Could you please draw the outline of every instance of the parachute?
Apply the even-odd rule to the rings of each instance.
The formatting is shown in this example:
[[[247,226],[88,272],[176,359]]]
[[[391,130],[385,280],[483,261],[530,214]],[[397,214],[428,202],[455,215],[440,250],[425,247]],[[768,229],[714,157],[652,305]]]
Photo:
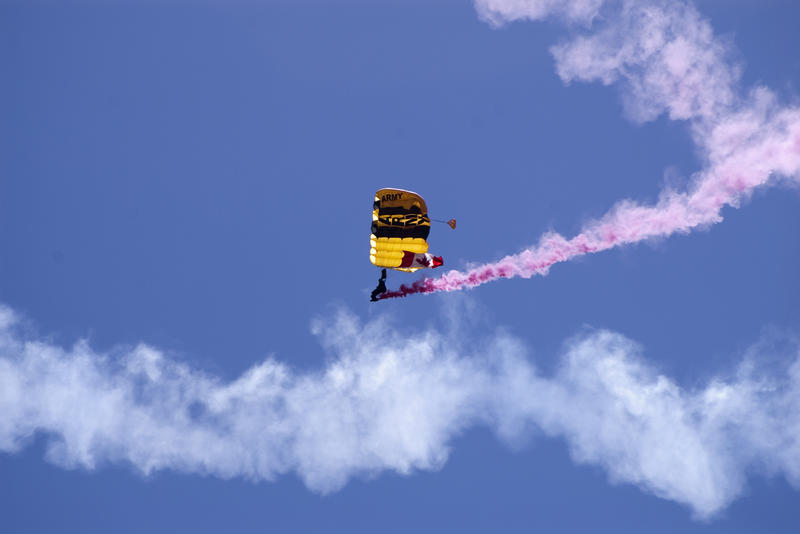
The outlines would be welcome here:
[[[409,272],[413,272],[421,268],[438,266],[442,264],[441,258],[427,254],[428,246],[427,240],[431,224],[424,199],[416,193],[400,189],[386,188],[377,191],[374,198],[370,242],[370,262],[376,266]]]

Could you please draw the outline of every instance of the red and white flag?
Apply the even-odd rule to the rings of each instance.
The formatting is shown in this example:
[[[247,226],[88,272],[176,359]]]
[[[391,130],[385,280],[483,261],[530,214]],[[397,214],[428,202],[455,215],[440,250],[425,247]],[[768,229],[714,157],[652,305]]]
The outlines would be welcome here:
[[[404,251],[404,255],[400,267],[407,268],[434,268],[443,265],[442,257],[433,255],[429,253],[415,253],[408,251]]]

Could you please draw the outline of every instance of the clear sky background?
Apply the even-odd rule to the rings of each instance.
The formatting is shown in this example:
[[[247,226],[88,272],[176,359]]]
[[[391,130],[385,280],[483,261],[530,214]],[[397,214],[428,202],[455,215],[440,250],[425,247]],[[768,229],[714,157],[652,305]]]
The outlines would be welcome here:
[[[665,184],[682,188],[704,164],[684,122],[661,117],[641,125],[625,118],[618,88],[597,83],[562,83],[549,50],[571,31],[558,21],[515,22],[496,29],[480,19],[470,0],[429,2],[143,2],[0,2],[0,301],[19,318],[14,336],[69,351],[84,339],[89,360],[112,362],[142,342],[219,384],[230,383],[267,358],[279,362],[297,376],[317,378],[350,350],[327,346],[311,325],[337,329],[343,313],[363,326],[351,342],[384,335],[401,358],[416,349],[393,336],[421,339],[432,331],[459,356],[482,359],[502,351],[491,342],[510,338],[543,378],[556,376],[577,337],[606,329],[638,344],[643,364],[687,394],[705,389],[715,378],[730,379],[747,357],[774,363],[779,380],[797,353],[800,325],[800,196],[796,187],[778,186],[758,190],[737,209],[726,207],[717,226],[557,264],[546,277],[504,280],[467,291],[368,303],[379,273],[368,261],[368,232],[373,192],[382,187],[400,187],[424,194],[432,217],[458,219],[458,230],[436,225],[430,235],[431,252],[444,256],[445,270],[495,260],[534,244],[549,229],[571,236],[624,198],[652,204]],[[0,441],[0,531],[11,532],[81,531],[392,532],[580,531],[653,532],[797,532],[798,478],[800,459],[776,466],[769,454],[747,460],[739,488],[712,514],[699,513],[690,488],[682,501],[647,481],[613,476],[615,457],[583,461],[571,436],[524,422],[505,438],[494,423],[468,418],[448,426],[429,466],[414,463],[405,474],[382,464],[348,470],[345,485],[327,493],[306,486],[292,463],[269,482],[247,467],[223,477],[212,467],[182,466],[179,458],[145,475],[126,452],[127,433],[111,447],[90,445],[92,461],[69,460],[52,449],[62,439],[51,424],[25,431],[13,447]],[[737,91],[765,84],[787,106],[800,95],[800,5],[796,1],[698,1],[697,6],[743,70]],[[103,406],[103,399],[82,395],[66,417],[90,421]],[[265,438],[243,444],[279,456],[284,452]],[[390,272],[389,288],[421,276]],[[418,394],[422,399],[448,386],[444,382]],[[677,445],[656,439],[645,450]],[[398,410],[418,397],[399,398]]]

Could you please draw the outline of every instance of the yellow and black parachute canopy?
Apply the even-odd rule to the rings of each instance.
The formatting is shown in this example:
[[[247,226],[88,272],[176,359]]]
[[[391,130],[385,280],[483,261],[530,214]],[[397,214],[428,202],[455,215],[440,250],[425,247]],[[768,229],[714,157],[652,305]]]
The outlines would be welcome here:
[[[373,207],[370,243],[370,261],[377,266],[412,272],[419,268],[399,268],[406,251],[414,253],[425,253],[429,250],[427,240],[430,230],[430,221],[424,199],[416,193],[400,189],[385,188],[376,192]]]

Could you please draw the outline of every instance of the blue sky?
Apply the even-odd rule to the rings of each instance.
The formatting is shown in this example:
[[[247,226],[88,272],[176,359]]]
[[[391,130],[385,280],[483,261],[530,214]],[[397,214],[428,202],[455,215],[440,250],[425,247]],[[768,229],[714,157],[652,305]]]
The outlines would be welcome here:
[[[424,194],[432,217],[458,219],[458,230],[435,226],[429,241],[448,269],[464,269],[533,247],[547,231],[573,236],[625,198],[652,205],[666,186],[685,191],[708,165],[709,153],[696,129],[757,105],[751,89],[769,87],[774,111],[797,109],[800,78],[798,7],[794,2],[696,2],[700,14],[713,28],[726,68],[741,69],[733,110],[673,121],[665,112],[644,123],[631,116],[627,83],[563,82],[551,47],[616,23],[615,6],[605,6],[593,23],[559,14],[526,21],[494,2],[497,28],[467,0],[434,2],[162,3],[0,2],[0,283],[0,525],[8,532],[80,531],[432,531],[795,532],[800,464],[799,428],[800,218],[797,174],[758,187],[735,208],[723,207],[721,223],[556,264],[547,276],[501,280],[467,291],[368,303],[379,272],[368,261],[368,225],[374,191],[397,186]],[[422,276],[390,272],[389,288]]]

